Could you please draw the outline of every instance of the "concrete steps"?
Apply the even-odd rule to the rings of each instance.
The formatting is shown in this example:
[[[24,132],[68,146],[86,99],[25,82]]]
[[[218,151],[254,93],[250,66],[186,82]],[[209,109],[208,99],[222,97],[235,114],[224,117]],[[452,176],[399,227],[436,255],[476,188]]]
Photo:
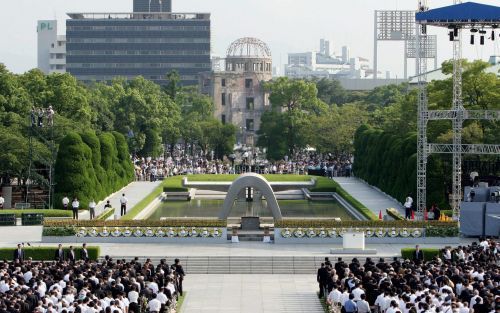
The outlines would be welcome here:
[[[322,262],[324,261],[324,257],[316,256],[187,256],[183,257],[179,257],[186,273],[189,274],[303,274],[314,275]],[[151,257],[152,263],[157,264],[162,258],[160,257]],[[167,264],[171,264],[175,261],[173,257],[166,258]],[[147,257],[140,257],[139,261],[143,262]],[[364,263],[366,258],[360,257],[360,262]],[[345,257],[344,261],[348,262],[352,259]],[[335,262],[336,258],[330,257],[331,262]],[[114,257],[114,259],[124,259],[121,257]],[[131,258],[124,258],[128,260]]]

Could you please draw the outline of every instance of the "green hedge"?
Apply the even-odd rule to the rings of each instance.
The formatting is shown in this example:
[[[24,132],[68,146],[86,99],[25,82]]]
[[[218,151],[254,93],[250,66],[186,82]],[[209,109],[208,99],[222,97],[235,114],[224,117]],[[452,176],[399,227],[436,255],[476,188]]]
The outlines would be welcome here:
[[[60,227],[45,227],[44,225],[43,229],[42,236],[71,236],[76,235],[77,232],[75,227],[68,226]]]
[[[24,252],[25,260],[31,258],[35,261],[41,261],[54,260],[54,256],[57,249],[57,247],[24,247]],[[6,260],[10,261],[13,260],[13,254],[16,248],[0,248],[0,260]],[[100,255],[100,247],[96,246],[88,246],[87,249],[89,255],[89,259],[93,260],[97,260]],[[81,247],[74,247],[75,255],[78,261],[80,255]],[[65,247],[65,252],[69,250],[69,249]]]
[[[376,129],[364,125],[359,127],[355,134],[354,143],[354,157],[356,161],[353,165],[353,170],[357,177],[361,178],[371,185],[379,188],[388,194],[402,202],[410,193],[414,198],[416,194],[416,175],[417,161],[416,157],[417,137],[416,133],[412,132],[408,133],[391,133]],[[445,186],[442,179],[444,176],[444,165],[439,156],[431,155],[428,160],[427,169],[428,174],[427,181],[427,198],[428,204],[435,203],[444,208],[449,206],[447,199],[445,199]]]
[[[449,227],[435,226],[431,225],[426,228],[426,236],[429,237],[458,237],[459,235],[459,230],[458,226],[456,227]]]
[[[92,131],[88,130],[81,133],[70,132],[61,141],[55,166],[55,178],[56,186],[54,199],[56,207],[62,207],[62,200],[65,196],[69,198],[78,197],[81,208],[87,208],[91,200],[98,201],[103,199],[108,195],[120,189],[132,181],[134,177],[134,171],[125,138],[121,134],[114,132],[104,132],[98,136]]]
[[[431,227],[444,229],[449,228],[453,228],[458,229],[458,224],[455,222],[427,221],[408,221],[404,220],[400,221],[378,221],[380,220],[372,221],[338,221],[326,219],[314,219],[310,220],[298,219],[284,219],[275,223],[275,227],[280,228],[295,228],[300,227],[304,228],[315,227],[327,227],[346,228],[369,227],[377,227],[390,228],[394,227],[399,228],[427,228]]]
[[[44,218],[65,217],[67,217],[71,218],[72,216],[72,211],[70,210],[45,209],[23,209],[25,210],[17,209],[6,209],[4,210],[0,210],[0,214],[15,214],[17,218],[21,218],[21,214],[26,213],[40,213],[44,215]]]
[[[22,225],[26,225],[24,226],[31,225],[42,225],[44,220],[44,218],[43,214],[39,213],[23,213],[21,216]]]
[[[114,214],[115,210],[114,208],[108,208],[107,210],[102,213],[102,214],[97,217],[97,220],[107,220],[108,218]]]
[[[44,221],[44,227],[105,227],[122,227],[126,226],[131,227],[182,227],[180,226],[189,227],[227,227],[227,220],[211,219],[207,218],[199,219],[181,219],[169,219],[157,221],[143,220],[100,220],[56,221]]]
[[[0,213],[0,226],[16,226],[16,222],[17,222],[15,214],[6,214]]]
[[[440,255],[440,249],[432,248],[422,248],[423,256],[425,261],[430,261],[436,256]],[[403,259],[407,259],[412,260],[413,258],[413,254],[416,249],[414,248],[405,248],[401,249],[401,255]]]
[[[443,214],[448,217],[453,217],[453,210],[441,210],[441,214]]]

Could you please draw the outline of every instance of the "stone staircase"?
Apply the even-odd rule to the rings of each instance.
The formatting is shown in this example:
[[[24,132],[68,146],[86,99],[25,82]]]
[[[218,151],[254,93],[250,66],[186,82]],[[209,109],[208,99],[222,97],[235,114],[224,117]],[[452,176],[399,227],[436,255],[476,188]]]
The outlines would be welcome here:
[[[324,260],[324,256],[183,256],[178,257],[184,269],[187,274],[303,274],[314,275]],[[159,263],[161,259],[166,259],[168,264],[173,264],[175,257],[150,257],[151,261],[155,264]],[[117,256],[112,259],[121,259],[130,260],[130,257],[121,257]],[[147,257],[139,257],[139,262],[144,262]],[[351,258],[347,257],[343,257],[343,261],[350,262]],[[357,259],[364,263],[366,259],[362,257]],[[335,262],[337,258],[330,257],[331,262]]]

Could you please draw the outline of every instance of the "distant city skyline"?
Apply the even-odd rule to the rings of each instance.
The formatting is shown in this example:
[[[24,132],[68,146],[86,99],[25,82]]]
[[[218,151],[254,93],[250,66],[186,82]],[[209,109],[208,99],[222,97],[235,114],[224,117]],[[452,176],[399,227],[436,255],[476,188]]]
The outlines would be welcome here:
[[[292,52],[319,51],[319,38],[331,39],[335,53],[340,53],[341,47],[345,45],[350,47],[351,56],[361,56],[368,59],[373,65],[373,20],[374,10],[411,10],[416,8],[417,1],[387,0],[372,1],[368,0],[353,0],[346,2],[335,0],[206,0],[172,0],[173,12],[206,12],[212,14],[212,55],[225,56],[225,52],[230,43],[240,37],[256,37],[266,42],[271,48],[273,55],[273,65],[283,70],[283,64],[287,64],[287,54]],[[17,0],[13,2],[3,1],[0,5],[0,63],[4,63],[12,72],[21,73],[37,66],[36,47],[36,25],[38,20],[58,19],[60,33],[64,35],[66,12],[132,12],[133,0],[72,0]],[[381,42],[379,46],[379,70],[383,73],[388,70],[395,77],[403,77],[403,42]],[[487,40],[485,46],[470,46],[468,42],[468,32],[464,33],[463,54],[464,58],[488,60],[489,55],[500,55],[500,39],[493,42]],[[447,29],[430,28],[430,33],[438,35],[438,64],[452,56],[452,48],[447,38]],[[430,9],[453,4],[452,0],[429,0]],[[480,0],[481,3],[498,5],[498,0]],[[409,63],[409,75],[414,74],[414,66]]]

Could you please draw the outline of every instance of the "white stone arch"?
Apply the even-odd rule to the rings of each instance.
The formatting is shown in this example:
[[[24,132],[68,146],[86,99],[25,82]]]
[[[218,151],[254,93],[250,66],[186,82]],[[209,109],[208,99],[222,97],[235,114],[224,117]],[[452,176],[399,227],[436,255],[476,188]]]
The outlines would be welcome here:
[[[282,216],[281,211],[272,188],[268,181],[261,175],[254,173],[246,173],[237,178],[231,185],[227,193],[224,201],[222,210],[219,215],[219,219],[227,219],[229,215],[233,205],[234,201],[237,197],[241,190],[251,187],[260,191],[267,201],[267,205],[270,209],[274,219],[277,220],[281,220]]]

